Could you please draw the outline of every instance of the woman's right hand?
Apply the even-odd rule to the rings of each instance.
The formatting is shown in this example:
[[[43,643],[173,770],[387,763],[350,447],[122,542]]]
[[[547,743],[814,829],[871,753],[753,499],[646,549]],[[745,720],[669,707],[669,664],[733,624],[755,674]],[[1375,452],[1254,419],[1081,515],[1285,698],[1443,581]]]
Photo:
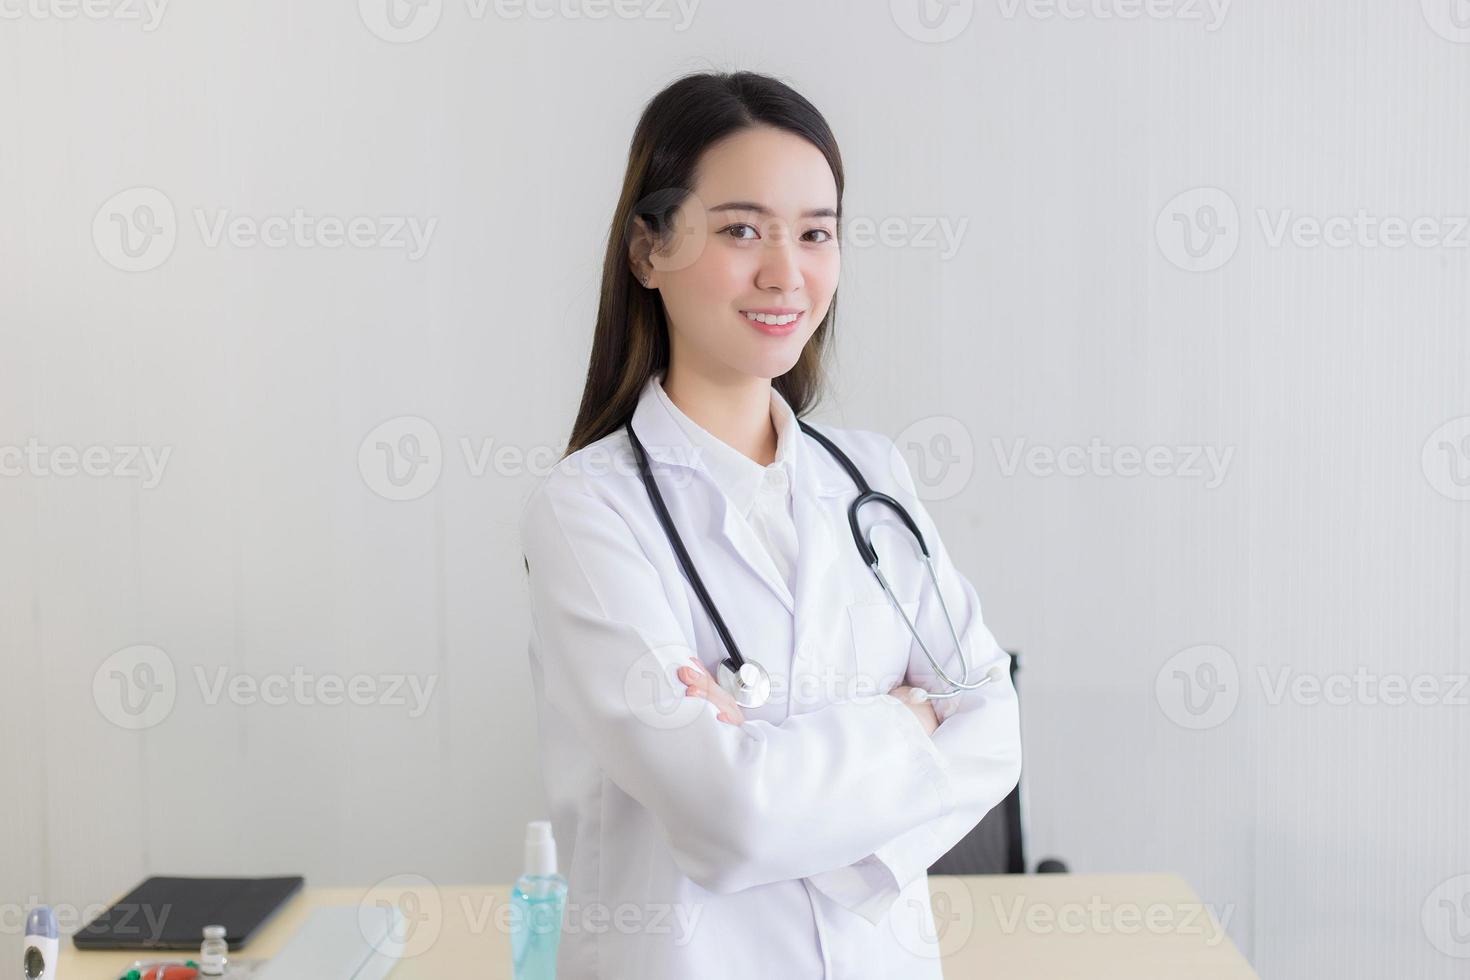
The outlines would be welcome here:
[[[724,690],[697,659],[691,656],[689,666],[680,666],[676,673],[680,681],[686,684],[686,696],[703,698],[710,701],[717,709],[717,717],[719,721],[738,726],[744,723],[744,714],[740,707],[730,694]]]
[[[909,686],[899,686],[887,692],[904,704],[916,717],[924,728],[926,735],[932,736],[939,724],[932,702],[926,700],[915,702],[911,700],[911,693],[922,689]]]

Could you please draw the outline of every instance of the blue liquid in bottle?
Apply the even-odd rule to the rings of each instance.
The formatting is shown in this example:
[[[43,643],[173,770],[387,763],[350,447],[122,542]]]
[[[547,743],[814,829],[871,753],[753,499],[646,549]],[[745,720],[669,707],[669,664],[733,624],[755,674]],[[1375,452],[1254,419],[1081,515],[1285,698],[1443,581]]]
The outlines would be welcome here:
[[[557,957],[568,888],[566,879],[556,872],[556,848],[549,821],[533,821],[528,824],[525,846],[525,872],[516,880],[511,893],[511,940],[514,980],[555,980]]]

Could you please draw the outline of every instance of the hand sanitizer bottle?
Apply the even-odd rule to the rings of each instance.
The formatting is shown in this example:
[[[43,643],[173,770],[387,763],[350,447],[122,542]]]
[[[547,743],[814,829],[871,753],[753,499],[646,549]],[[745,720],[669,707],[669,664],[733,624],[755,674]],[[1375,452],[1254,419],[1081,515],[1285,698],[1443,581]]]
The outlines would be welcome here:
[[[568,888],[567,880],[557,873],[556,847],[550,821],[533,821],[528,824],[525,843],[525,873],[517,879],[512,890],[510,922],[514,980],[555,980],[557,955]]]

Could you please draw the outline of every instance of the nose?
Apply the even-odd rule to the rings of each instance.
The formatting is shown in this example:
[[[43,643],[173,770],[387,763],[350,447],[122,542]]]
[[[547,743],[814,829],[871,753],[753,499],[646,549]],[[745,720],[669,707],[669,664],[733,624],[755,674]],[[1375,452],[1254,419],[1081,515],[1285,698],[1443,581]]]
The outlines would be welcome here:
[[[757,273],[756,284],[759,289],[791,293],[800,289],[804,282],[797,247],[787,236],[778,236],[767,240],[762,249],[760,265]]]

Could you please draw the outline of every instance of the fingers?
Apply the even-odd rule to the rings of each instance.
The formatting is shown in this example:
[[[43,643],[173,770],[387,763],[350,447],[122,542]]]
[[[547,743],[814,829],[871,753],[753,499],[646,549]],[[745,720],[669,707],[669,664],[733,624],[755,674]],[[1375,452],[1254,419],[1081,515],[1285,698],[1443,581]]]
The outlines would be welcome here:
[[[686,684],[686,696],[709,698],[711,694],[708,675],[689,666],[680,666],[676,672],[680,681]]]
[[[687,689],[686,694],[692,696],[703,695],[706,690],[704,678],[708,675],[702,675],[689,666],[679,667],[676,673],[680,681],[686,684]]]
[[[743,713],[736,708],[727,693],[717,685],[711,676],[698,661],[691,657],[691,666],[679,666],[676,672],[678,679],[686,685],[686,696],[707,699],[716,706],[718,720],[734,725],[743,724]]]

